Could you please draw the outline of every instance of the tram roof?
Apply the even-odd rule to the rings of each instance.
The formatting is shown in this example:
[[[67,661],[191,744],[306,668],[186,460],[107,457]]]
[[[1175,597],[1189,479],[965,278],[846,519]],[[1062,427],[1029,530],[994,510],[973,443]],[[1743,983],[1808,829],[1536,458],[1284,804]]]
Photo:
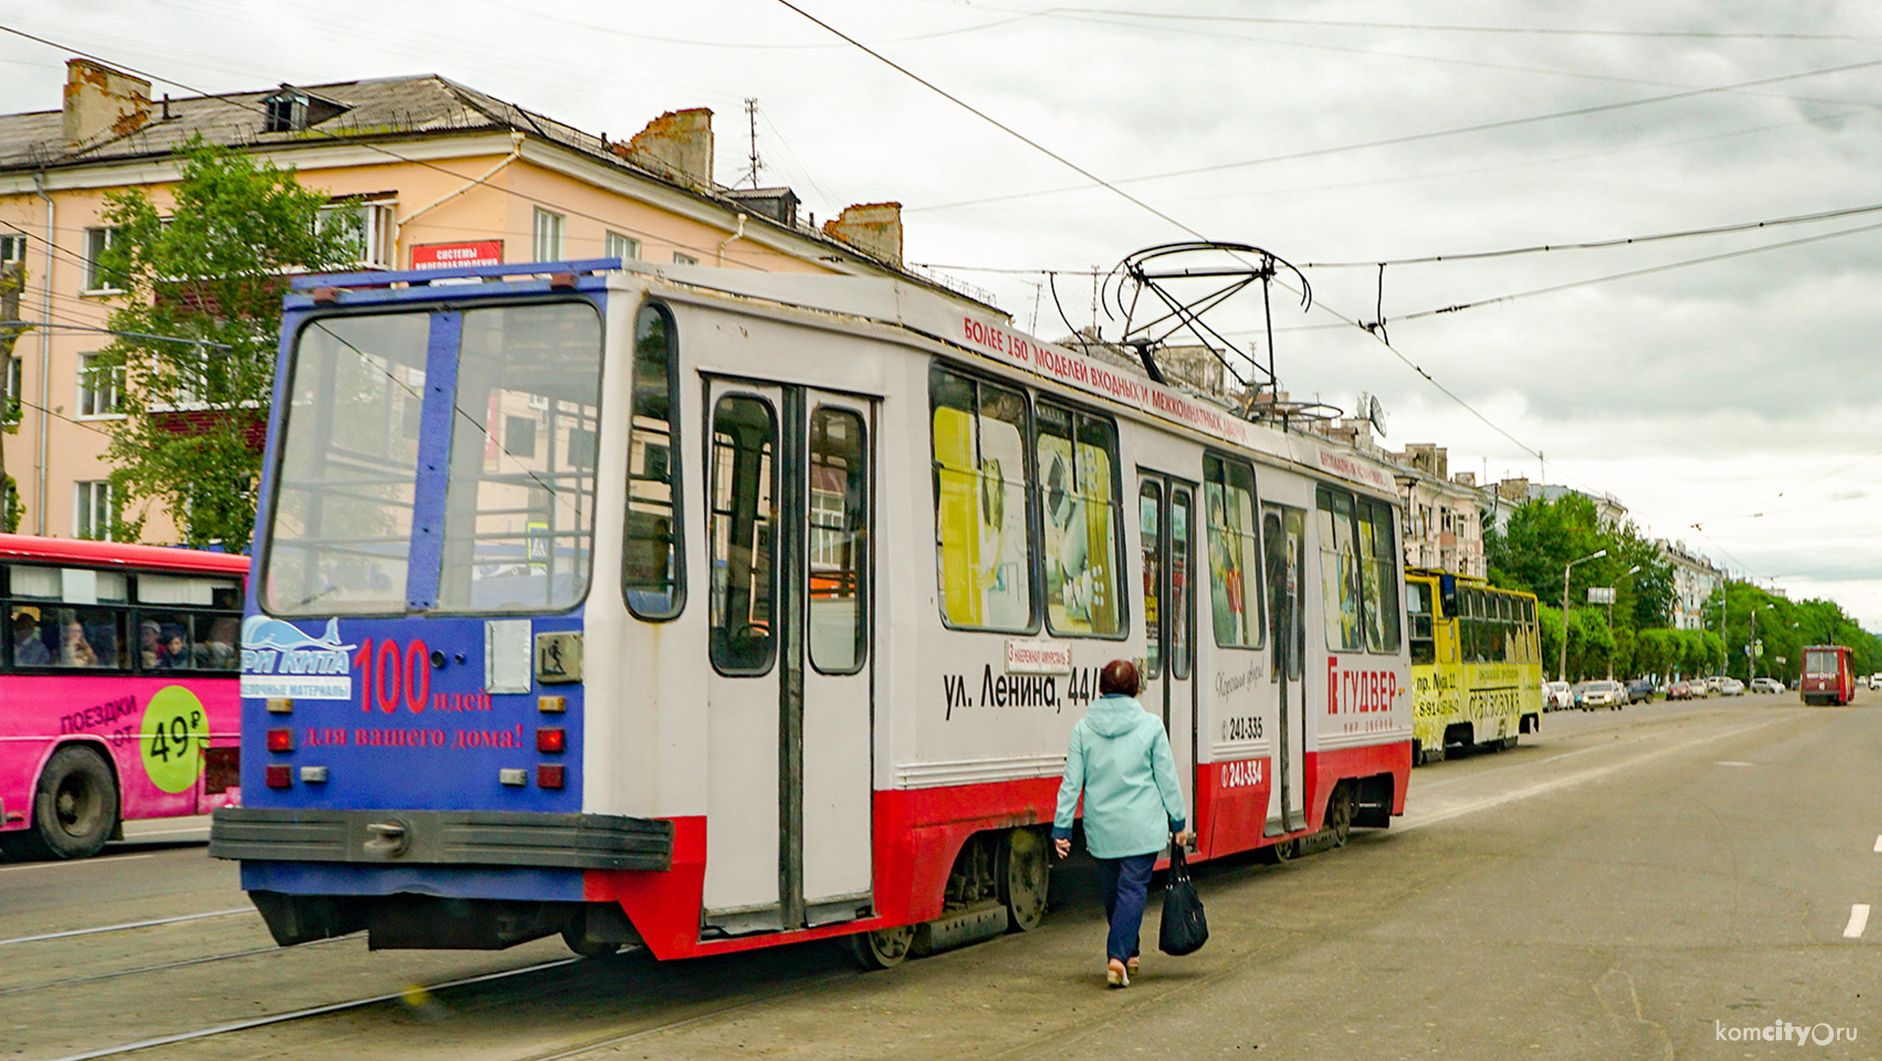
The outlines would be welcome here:
[[[739,272],[705,267],[651,266],[629,261],[623,271],[649,273],[690,286],[864,319],[899,327],[973,354],[986,361],[1109,400],[1149,418],[1170,423],[1227,444],[1273,457],[1395,497],[1398,491],[1392,467],[1336,440],[1246,420],[1218,400],[1195,392],[1153,382],[1143,374],[1022,333],[997,317],[975,313],[960,304],[896,279]]]

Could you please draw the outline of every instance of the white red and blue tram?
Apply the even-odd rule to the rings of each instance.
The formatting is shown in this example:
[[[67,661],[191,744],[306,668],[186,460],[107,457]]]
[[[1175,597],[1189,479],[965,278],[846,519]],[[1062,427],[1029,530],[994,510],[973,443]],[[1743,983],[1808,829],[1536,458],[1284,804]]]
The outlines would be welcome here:
[[[638,941],[664,959],[847,935],[871,964],[1036,923],[1044,910],[1047,836],[1066,740],[1110,658],[1143,660],[1146,707],[1167,721],[1203,859],[1260,848],[1279,857],[1402,813],[1411,756],[1412,719],[1395,485],[1385,468],[1322,437],[1251,423],[1204,398],[1020,334],[976,306],[894,282],[584,262],[302,279],[288,299],[243,646],[243,806],[217,813],[210,852],[241,861],[242,881],[283,945],[366,929],[374,947],[499,947],[559,932],[584,954]]]

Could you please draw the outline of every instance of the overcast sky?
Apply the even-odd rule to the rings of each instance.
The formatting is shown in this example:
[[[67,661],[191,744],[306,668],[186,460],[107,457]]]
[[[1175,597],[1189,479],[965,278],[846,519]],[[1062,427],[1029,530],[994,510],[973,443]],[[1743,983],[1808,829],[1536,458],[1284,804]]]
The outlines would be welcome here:
[[[800,0],[799,7],[908,70],[903,74],[776,0],[542,4],[329,1],[312,10],[229,0],[0,0],[0,25],[52,39],[60,49],[0,33],[6,112],[57,108],[68,47],[169,80],[174,95],[433,72],[596,133],[626,138],[663,110],[705,105],[716,112],[718,179],[739,183],[750,153],[743,101],[755,97],[762,184],[789,184],[821,220],[851,203],[896,200],[905,206],[906,255],[988,290],[1021,326],[1049,338],[1092,322],[1093,272],[1146,245],[1204,237],[1258,245],[1303,268],[1318,301],[1312,312],[1277,290],[1275,360],[1284,389],[1349,410],[1366,391],[1386,409],[1389,446],[1431,441],[1448,446],[1452,470],[1543,479],[1617,497],[1646,534],[1680,540],[1737,574],[1797,598],[1832,597],[1872,630],[1882,630],[1882,227],[1882,65],[1882,5],[1850,2],[1387,2],[1089,0],[1089,6],[1048,6],[1038,0]],[[1678,233],[1863,208],[1839,217],[1645,243],[1425,264],[1405,260]],[[1245,297],[1215,320],[1240,343],[1257,338],[1260,300]],[[1392,348],[1341,320],[1372,320],[1381,301]],[[1435,309],[1523,295],[1441,315]],[[979,118],[910,74],[984,113]]]

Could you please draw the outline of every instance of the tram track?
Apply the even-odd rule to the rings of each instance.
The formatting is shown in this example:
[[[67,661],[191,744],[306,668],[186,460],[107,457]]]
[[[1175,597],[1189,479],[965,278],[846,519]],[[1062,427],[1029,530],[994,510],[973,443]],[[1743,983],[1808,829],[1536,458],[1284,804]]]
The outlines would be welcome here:
[[[593,959],[569,957],[483,974],[426,984],[236,1021],[228,1021],[63,1055],[48,1061],[88,1061],[172,1048],[274,1027],[313,1021],[396,1002],[416,1009],[441,1002],[454,993],[582,964]],[[792,980],[768,978],[760,986],[742,991],[738,997],[685,1005],[686,1013],[666,1019],[632,1021],[629,1027],[602,1028],[574,1042],[542,1045],[501,1057],[500,1061],[567,1061],[678,1030],[732,1017],[753,1007],[830,988],[853,980],[858,973],[827,971]],[[617,957],[629,958],[629,951]]]

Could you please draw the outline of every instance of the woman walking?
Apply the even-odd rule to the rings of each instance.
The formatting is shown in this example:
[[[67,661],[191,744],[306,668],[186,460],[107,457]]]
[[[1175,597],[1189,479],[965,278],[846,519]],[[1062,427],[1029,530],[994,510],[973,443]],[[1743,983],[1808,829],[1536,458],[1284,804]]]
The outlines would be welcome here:
[[[1175,843],[1187,843],[1186,817],[1168,739],[1161,722],[1144,711],[1136,697],[1142,686],[1137,666],[1126,660],[1113,660],[1102,669],[1099,680],[1101,696],[1075,726],[1070,739],[1062,784],[1059,792],[1053,832],[1056,851],[1061,859],[1070,853],[1072,825],[1082,791],[1086,848],[1100,866],[1108,930],[1106,982],[1124,988],[1138,968],[1139,934],[1149,882],[1156,858],[1175,833]]]

